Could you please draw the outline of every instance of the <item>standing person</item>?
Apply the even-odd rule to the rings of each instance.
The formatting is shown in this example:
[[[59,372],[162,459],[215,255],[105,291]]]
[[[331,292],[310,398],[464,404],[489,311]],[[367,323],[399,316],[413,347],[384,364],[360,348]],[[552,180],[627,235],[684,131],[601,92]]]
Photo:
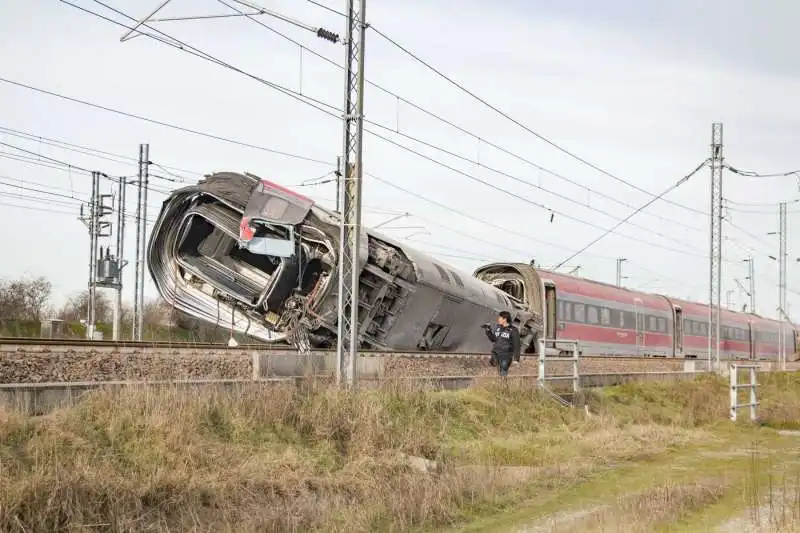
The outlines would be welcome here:
[[[492,365],[497,364],[500,376],[506,377],[512,360],[519,361],[521,348],[520,343],[519,331],[511,322],[511,316],[509,312],[505,311],[501,311],[498,315],[496,325],[485,324],[484,326],[487,337],[493,343],[492,350]]]

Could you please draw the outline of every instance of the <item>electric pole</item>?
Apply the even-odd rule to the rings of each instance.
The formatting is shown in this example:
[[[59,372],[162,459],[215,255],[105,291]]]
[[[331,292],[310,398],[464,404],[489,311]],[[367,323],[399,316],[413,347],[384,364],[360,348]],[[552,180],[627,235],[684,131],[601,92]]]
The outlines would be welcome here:
[[[90,200],[87,206],[88,214],[84,210],[83,204],[80,210],[80,219],[88,228],[90,237],[89,252],[89,268],[86,331],[87,339],[92,340],[96,338],[96,296],[98,287],[108,287],[115,288],[117,283],[116,260],[110,253],[108,246],[104,254],[98,239],[111,237],[112,224],[107,218],[113,211],[112,207],[106,203],[112,201],[112,194],[100,194],[100,181],[103,174],[93,170],[92,175],[92,188]]]
[[[786,282],[787,260],[787,237],[786,202],[779,203],[779,314],[779,353],[781,369],[786,371],[786,344],[784,323],[786,312],[787,286]]]
[[[149,144],[140,144],[139,151],[139,168],[137,184],[136,235],[135,270],[134,293],[134,308],[132,320],[132,340],[141,341],[143,334],[144,282],[145,278],[146,230],[147,200],[149,169]]]
[[[116,251],[116,274],[115,299],[113,311],[113,322],[112,339],[116,341],[121,339],[122,294],[123,285],[122,280],[122,270],[126,263],[123,258],[124,252],[125,214],[127,178],[120,176],[118,185],[117,204]]]
[[[733,295],[735,291],[733,290],[730,290],[726,291],[726,308],[729,310],[733,310]]]
[[[711,155],[711,193],[710,250],[710,257],[709,266],[710,270],[708,352],[709,365],[713,362],[715,370],[720,371],[720,338],[721,328],[720,319],[721,297],[722,261],[722,220],[723,216],[722,203],[723,140],[723,123],[712,123]]]
[[[622,271],[622,263],[628,260],[625,258],[618,258],[616,261],[616,287],[622,287],[622,278],[623,280]]]
[[[359,326],[359,299],[361,228],[361,207],[363,146],[364,62],[365,33],[367,26],[365,19],[365,0],[347,0],[345,79],[345,96],[343,122],[343,148],[341,184],[338,193],[340,199],[341,217],[338,292],[337,357],[337,380],[355,388],[357,379],[357,364],[360,345]]]

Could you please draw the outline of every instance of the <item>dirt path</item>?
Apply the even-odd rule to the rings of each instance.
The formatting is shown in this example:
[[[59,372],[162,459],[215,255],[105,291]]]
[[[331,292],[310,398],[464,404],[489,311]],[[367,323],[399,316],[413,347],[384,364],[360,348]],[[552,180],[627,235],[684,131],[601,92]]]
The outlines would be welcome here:
[[[778,509],[784,523],[788,520],[798,486],[787,490],[787,483],[800,482],[800,433],[742,429],[730,432],[714,443],[691,446],[648,460],[609,467],[590,475],[582,482],[548,490],[535,490],[530,499],[516,509],[483,519],[457,531],[477,533],[575,533],[588,531],[631,532],[657,531],[668,527],[669,531],[718,531],[725,533],[742,531],[765,532],[794,530],[774,528]],[[749,527],[757,514],[761,527]],[[794,510],[795,519],[800,519],[800,501]],[[771,482],[773,490],[764,489]]]

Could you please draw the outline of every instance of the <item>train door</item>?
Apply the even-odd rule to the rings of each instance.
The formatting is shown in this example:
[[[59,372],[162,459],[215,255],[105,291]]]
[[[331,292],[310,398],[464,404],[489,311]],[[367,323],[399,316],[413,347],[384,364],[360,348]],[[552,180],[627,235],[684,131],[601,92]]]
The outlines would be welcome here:
[[[683,323],[682,308],[676,305],[674,308],[674,351],[673,353],[674,357],[683,357],[683,341],[684,334]]]
[[[556,286],[551,282],[545,282],[545,309],[546,315],[544,318],[546,323],[545,332],[545,339],[550,340],[555,340],[557,337],[559,317],[557,313],[557,309]],[[555,347],[555,343],[553,343],[548,347]]]
[[[635,298],[634,304],[635,310],[636,340],[636,352],[637,356],[642,356],[645,351],[646,345],[646,328],[642,304],[642,300],[639,298]]]

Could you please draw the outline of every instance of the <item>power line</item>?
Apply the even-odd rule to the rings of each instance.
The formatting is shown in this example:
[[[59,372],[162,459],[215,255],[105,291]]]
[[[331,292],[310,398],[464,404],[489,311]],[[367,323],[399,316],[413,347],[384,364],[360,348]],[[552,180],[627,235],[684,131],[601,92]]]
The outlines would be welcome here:
[[[259,77],[238,68],[169,35],[144,24],[144,26],[149,28],[168,38],[177,42],[181,46],[177,46],[169,42],[158,40],[160,41],[224,67],[235,71],[262,83],[287,95],[297,100],[312,106],[325,113],[332,116],[338,120],[338,116],[314,105],[315,104],[320,104],[338,111],[341,111],[336,107],[316,99],[311,98]],[[420,153],[410,149],[394,141],[369,130],[366,130],[372,135],[401,148],[433,162],[438,162]],[[115,24],[126,27],[128,26],[88,10],[79,7],[65,0],[59,0]],[[97,3],[123,16],[135,21],[136,20],[119,10],[111,7],[99,0],[93,0]],[[595,225],[574,217],[561,213],[567,218],[571,218],[576,221],[598,227]],[[663,238],[671,240],[671,238],[657,232],[650,230],[646,230],[652,232]],[[533,204],[539,206],[548,211],[553,212],[556,211],[540,204],[535,203]],[[629,236],[625,237],[643,242],[648,242]],[[188,51],[185,47],[192,48]],[[498,190],[503,191],[496,187],[492,187]],[[448,168],[453,168],[446,165],[443,165]],[[487,181],[482,183],[489,185]],[[682,241],[676,241],[682,244]]]
[[[477,134],[464,128],[408,99],[378,84],[366,79],[366,83],[408,105],[430,117],[435,119],[474,139],[539,170],[596,195],[632,209],[636,207],[613,196],[596,190],[577,181],[555,172],[501,146],[483,138]],[[246,16],[249,20],[319,58],[343,71],[344,67],[337,62],[310,48],[298,41],[263,22],[251,16]],[[497,171],[480,163],[439,147],[433,144],[399,131],[399,127],[393,128],[365,118],[365,122],[453,156],[496,172]],[[698,231],[703,231],[702,229],[682,222],[652,213],[647,214],[664,221]],[[220,3],[240,14],[244,13],[223,0],[216,0]],[[527,184],[557,195],[548,189],[534,185],[529,182],[521,180]]]
[[[296,100],[312,107],[335,118],[339,119],[341,117],[323,108],[339,111],[335,106],[323,101],[297,92],[248,72],[172,36],[145,23],[139,24],[137,20],[129,15],[99,0],[92,0],[96,3],[111,11],[153,31],[165,37],[163,39],[150,33],[140,32],[140,34],[194,56],[205,60],[259,82]],[[125,24],[73,3],[67,0],[58,0],[61,2],[86,13],[93,15],[101,19],[132,31],[136,29]]]
[[[494,173],[535,189],[545,192],[558,198],[601,214],[617,221],[621,219],[612,213],[575,199],[567,195],[556,192],[509,173],[481,163],[461,155],[439,147],[425,141],[404,134],[403,136],[428,147],[436,149],[461,160],[481,167]],[[685,244],[685,241],[679,240],[642,225],[627,221],[628,224],[668,240],[681,244]],[[368,129],[364,129],[369,133],[387,142],[394,142],[375,133]],[[365,122],[376,125],[382,128],[387,129],[386,127],[365,119]],[[558,212],[545,206],[539,206],[551,212]],[[692,229],[698,229],[700,228],[689,227]]]
[[[47,160],[61,165],[68,168],[78,170],[89,173],[92,171],[77,165],[73,165],[54,158],[48,156],[44,156],[35,152],[27,150],[23,148],[0,141],[0,145],[8,147],[19,151],[25,153],[35,156],[38,158]]]
[[[726,163],[725,167],[733,173],[746,177],[761,178],[790,177],[788,176],[800,177],[800,169],[776,173],[760,173],[752,171],[746,171],[738,169]]]
[[[153,30],[174,42],[159,39],[151,34],[143,33],[148,36],[168,45],[237,72],[264,84],[339,120],[338,116],[316,105],[320,104],[338,111],[336,107],[321,101],[306,96],[254,75],[236,67],[150,26],[143,24],[144,26]],[[460,173],[465,176],[478,181],[501,192],[507,192],[473,176],[459,171],[447,165],[374,132],[367,130],[370,134],[398,147],[445,167]],[[120,26],[131,29],[129,26],[74,4],[66,0],[59,0],[61,2]],[[132,17],[98,0],[93,0],[97,3],[116,13],[134,21]],[[570,215],[560,213],[565,217],[600,229],[604,228]],[[551,212],[557,211],[517,195],[512,195],[518,198]],[[642,243],[651,244],[647,241],[621,234],[620,235]],[[672,249],[681,253],[688,253],[682,250]],[[668,239],[670,238],[659,234],[658,235]]]
[[[757,242],[771,248],[774,246],[769,244],[761,238],[753,234],[741,227],[734,223],[730,220],[726,218],[722,219],[730,226],[734,228],[753,239]]]
[[[455,87],[506,119],[557,150],[602,174],[645,194],[652,197],[656,200],[661,199],[661,195],[655,195],[651,192],[614,174],[579,156],[538,133],[520,121],[514,118],[447,75],[375,27],[371,25],[370,29],[385,40],[442,78]],[[706,216],[704,212],[677,202],[663,199],[668,203],[692,212]]]
[[[662,197],[678,187],[690,179],[695,174],[706,165],[707,161],[706,159],[691,172],[679,180],[674,184],[663,192],[650,200],[635,211],[630,214],[615,226],[607,230],[580,250],[562,261],[556,268],[557,268],[570,261],[598,242],[610,233],[616,230],[624,221],[633,216],[638,212],[644,209]]]
[[[0,126],[0,132],[26,140],[43,144],[97,158],[106,160],[122,164],[133,163],[138,163],[138,159],[127,155],[111,152],[88,146],[68,142],[61,139],[57,139],[39,135],[10,128],[4,126]],[[166,165],[151,161],[150,164],[159,167],[167,173],[180,178],[185,178],[174,173],[169,170],[201,176],[203,173],[172,166]]]
[[[291,158],[329,166],[331,162],[273,149],[202,131],[128,112],[46,90],[23,83],[0,77],[0,82],[5,83],[64,100],[101,110],[129,118],[187,133],[227,143]]]
[[[144,34],[159,41],[202,58],[213,62],[219,65],[233,70],[265,84],[289,95],[296,99],[330,115],[334,116],[333,114],[310,103],[309,100],[314,101],[314,100],[301,95],[298,98],[296,93],[258,77],[248,73],[214,57],[188,45],[158,30],[154,30],[176,42],[165,41],[149,34]],[[427,159],[431,161],[461,173],[461,172],[451,167],[417,152],[386,138],[371,132],[371,133],[388,142]],[[76,8],[99,17],[103,19],[126,28],[130,29],[129,27],[123,24],[71,3],[64,0],[59,0]],[[118,10],[117,10],[101,2],[94,0],[98,3],[128,18],[132,19],[132,18]],[[579,222],[597,227],[599,227],[595,225],[568,215],[561,215]],[[552,212],[554,211],[546,206],[534,202],[532,204]],[[620,234],[624,237],[646,243],[651,244],[647,241]],[[323,102],[315,101],[328,107],[336,108]],[[672,249],[674,251],[681,253],[689,253],[682,250]],[[670,249],[661,245],[660,248]],[[522,200],[523,198],[517,195],[514,195]],[[187,50],[186,46],[193,49],[191,50]],[[179,43],[176,46],[175,42]]]
[[[440,166],[494,190],[539,208],[551,214],[555,213],[565,218],[606,232],[603,236],[615,231],[620,226],[664,195],[675,188],[674,186],[635,211],[610,229],[605,228],[593,223],[554,209],[508,190],[456,168],[374,132],[365,129],[367,132],[387,142]],[[625,234],[617,233],[622,237],[641,243],[684,254],[697,256],[696,253],[660,245],[647,240]]]

